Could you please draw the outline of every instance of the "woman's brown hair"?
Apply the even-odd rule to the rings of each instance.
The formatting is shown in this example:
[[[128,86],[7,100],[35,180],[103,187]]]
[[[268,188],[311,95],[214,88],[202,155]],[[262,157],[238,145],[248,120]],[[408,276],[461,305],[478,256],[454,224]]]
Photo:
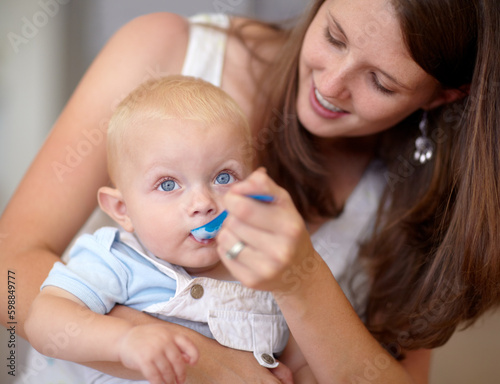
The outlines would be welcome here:
[[[381,135],[378,155],[385,161],[387,186],[380,204],[373,236],[360,247],[360,258],[368,267],[371,284],[365,314],[367,327],[379,341],[396,355],[403,349],[434,348],[446,342],[459,325],[470,325],[487,310],[500,304],[500,203],[498,179],[500,172],[500,160],[496,151],[500,148],[500,67],[498,63],[500,35],[500,6],[497,0],[393,0],[392,4],[397,16],[410,54],[423,69],[438,80],[443,88],[463,90],[464,98],[429,112],[431,136],[437,149],[431,164],[419,165],[413,159],[414,144],[421,112],[417,112]],[[296,27],[277,32],[284,42],[276,60],[270,63],[260,83],[262,89],[268,96],[261,130],[253,145],[272,178],[289,191],[298,209],[307,220],[315,216],[336,217],[342,208],[336,205],[328,188],[327,175],[311,135],[298,122],[295,103],[298,83],[298,60],[303,39],[308,27],[324,0],[317,0]]]
[[[407,141],[405,152],[392,151],[387,161],[389,186],[381,203],[386,209],[380,209],[374,237],[362,247],[361,254],[371,262],[372,283],[367,309],[368,328],[396,354],[402,349],[431,348],[444,344],[458,327],[470,325],[489,309],[500,304],[500,158],[498,154],[500,122],[500,3],[495,0],[393,0],[409,51],[417,63],[427,72],[437,79],[444,88],[469,90],[468,96],[431,112],[432,135],[437,149],[433,164],[419,166],[411,162],[412,140]],[[394,150],[396,133],[388,131],[386,145]]]

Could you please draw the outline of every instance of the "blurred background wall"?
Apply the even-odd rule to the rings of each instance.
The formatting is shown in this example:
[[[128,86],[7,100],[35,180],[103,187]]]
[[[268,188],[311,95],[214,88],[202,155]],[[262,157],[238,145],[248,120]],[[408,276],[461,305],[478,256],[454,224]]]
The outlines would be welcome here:
[[[88,66],[110,36],[122,25],[136,16],[150,12],[167,11],[189,16],[201,12],[223,12],[254,17],[267,20],[283,20],[300,13],[308,0],[193,0],[177,1],[155,0],[1,0],[0,5],[0,212],[2,211],[74,88]],[[432,384],[500,384],[500,315],[487,317],[472,329],[458,334],[444,347],[436,351],[432,367]],[[7,378],[6,371],[7,334],[2,327],[0,331],[0,383],[6,383]]]

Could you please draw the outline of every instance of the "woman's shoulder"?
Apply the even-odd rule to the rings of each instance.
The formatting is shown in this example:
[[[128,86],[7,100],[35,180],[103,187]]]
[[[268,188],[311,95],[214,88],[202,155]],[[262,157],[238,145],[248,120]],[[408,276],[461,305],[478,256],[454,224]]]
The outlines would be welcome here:
[[[132,60],[140,60],[146,65],[156,65],[156,69],[166,74],[175,73],[180,73],[185,55],[189,37],[189,21],[184,17],[173,13],[163,12],[158,12],[139,16],[133,19],[120,28],[113,36],[108,43],[108,46],[114,47],[120,54],[123,60],[128,54]]]
[[[130,34],[134,35],[138,38],[148,37],[152,41],[156,41],[175,36],[182,38],[183,37],[188,37],[189,23],[188,19],[178,14],[167,12],[159,12],[142,15],[134,18],[124,25],[117,33],[118,35],[126,34]]]

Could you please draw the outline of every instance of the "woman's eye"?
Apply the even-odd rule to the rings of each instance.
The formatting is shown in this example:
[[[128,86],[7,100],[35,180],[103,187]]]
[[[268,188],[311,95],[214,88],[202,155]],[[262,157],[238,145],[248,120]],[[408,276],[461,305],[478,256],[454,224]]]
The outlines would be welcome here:
[[[343,48],[345,45],[342,41],[338,40],[332,36],[328,28],[326,28],[325,31],[325,36],[328,42],[332,45],[338,48]]]
[[[381,84],[376,75],[372,73],[372,81],[376,89],[382,93],[386,95],[390,95],[394,94],[394,91],[388,89]]]
[[[215,184],[229,184],[234,182],[235,180],[234,176],[233,176],[229,173],[225,172],[221,172],[223,173],[218,174],[215,180]]]
[[[180,188],[178,184],[173,180],[165,180],[159,185],[158,190],[168,192],[175,190]]]

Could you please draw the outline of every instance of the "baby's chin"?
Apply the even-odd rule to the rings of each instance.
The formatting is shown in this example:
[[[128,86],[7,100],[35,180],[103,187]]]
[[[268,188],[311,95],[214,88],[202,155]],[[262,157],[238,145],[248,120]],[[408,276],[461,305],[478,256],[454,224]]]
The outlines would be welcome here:
[[[213,269],[221,262],[216,249],[216,243],[212,242],[210,246],[186,250],[179,252],[160,252],[155,256],[167,262],[183,267],[187,271],[207,271]]]
[[[212,271],[217,268],[220,262],[219,263],[213,264],[207,266],[199,267],[191,267],[183,266],[186,271],[186,272],[193,276],[199,276],[211,271]]]
[[[197,265],[193,265],[193,263],[188,263],[191,265],[181,265],[186,271],[186,272],[192,276],[199,276],[216,277],[212,276],[212,272],[216,272],[219,268],[224,266],[217,255],[213,260],[205,260],[205,262],[201,262]]]

